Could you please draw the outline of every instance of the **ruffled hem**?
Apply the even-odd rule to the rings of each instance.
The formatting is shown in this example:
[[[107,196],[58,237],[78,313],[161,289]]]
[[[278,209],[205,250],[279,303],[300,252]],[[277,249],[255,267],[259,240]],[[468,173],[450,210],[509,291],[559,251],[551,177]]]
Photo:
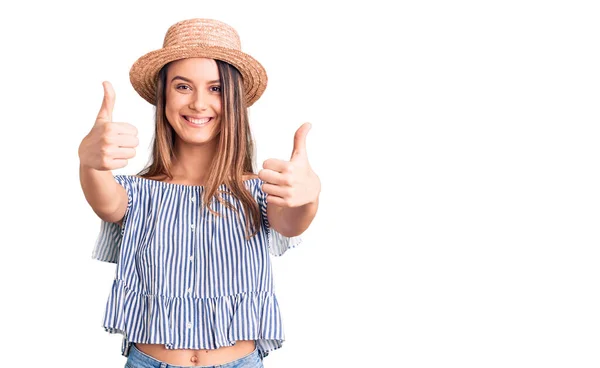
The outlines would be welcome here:
[[[269,251],[271,255],[276,256],[281,256],[289,249],[294,248],[298,246],[302,243],[302,239],[300,236],[292,237],[287,237],[282,235],[278,232],[271,228],[270,228],[268,232],[268,237]]]
[[[284,340],[278,303],[275,295],[271,292],[257,291],[210,298],[180,297],[170,297],[142,294],[128,288],[123,280],[115,279],[105,313],[103,327],[108,333],[123,334],[122,355],[127,357],[132,343],[164,344],[167,349],[215,349],[225,346],[233,346],[237,340],[255,340],[259,354],[264,357],[270,351],[280,348]]]

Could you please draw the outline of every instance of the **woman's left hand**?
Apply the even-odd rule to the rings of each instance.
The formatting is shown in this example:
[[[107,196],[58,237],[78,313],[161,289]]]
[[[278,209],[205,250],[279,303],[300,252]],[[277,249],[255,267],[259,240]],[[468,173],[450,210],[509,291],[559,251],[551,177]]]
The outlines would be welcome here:
[[[320,180],[309,164],[306,149],[306,137],[311,127],[311,123],[305,123],[295,132],[293,152],[289,161],[274,159],[268,159],[263,164],[263,169],[258,174],[259,178],[265,182],[262,187],[264,192],[268,194],[267,198],[267,202],[281,207],[300,207],[307,204],[315,203],[318,199],[321,188]]]

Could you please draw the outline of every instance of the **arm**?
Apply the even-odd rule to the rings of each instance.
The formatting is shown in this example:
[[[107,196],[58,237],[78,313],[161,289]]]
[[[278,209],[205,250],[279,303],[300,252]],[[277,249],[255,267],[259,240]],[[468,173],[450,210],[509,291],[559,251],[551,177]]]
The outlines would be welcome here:
[[[267,195],[267,218],[271,227],[283,236],[291,237],[300,235],[309,227],[317,212],[321,187],[320,179],[312,169],[309,164],[306,152],[306,136],[310,128],[310,124],[304,124],[297,130],[294,141],[294,149],[290,161],[271,159],[266,160],[263,164],[263,169],[259,173],[259,178],[265,182],[262,188]]]
[[[119,222],[123,219],[128,203],[128,197],[125,189],[119,184],[114,179],[111,171],[101,171],[86,167],[80,164],[80,170],[79,170],[81,186],[85,197],[95,213],[103,220],[109,222]]]
[[[104,98],[96,121],[90,132],[81,142],[78,153],[80,160],[79,174],[81,186],[87,201],[98,216],[103,220],[109,222],[120,222],[124,217],[128,203],[128,196],[125,188],[115,181],[111,170],[123,167],[127,164],[127,160],[135,156],[135,148],[138,144],[137,129],[132,125],[125,123],[116,123],[112,121],[112,114],[114,106],[115,94],[112,85],[108,82],[103,83],[104,91]]]
[[[299,207],[292,208],[288,207],[281,207],[274,204],[267,204],[267,215],[270,226],[282,235],[289,237],[297,236],[303,233],[309,226],[312,222],[316,214],[318,207],[318,197],[317,200]]]

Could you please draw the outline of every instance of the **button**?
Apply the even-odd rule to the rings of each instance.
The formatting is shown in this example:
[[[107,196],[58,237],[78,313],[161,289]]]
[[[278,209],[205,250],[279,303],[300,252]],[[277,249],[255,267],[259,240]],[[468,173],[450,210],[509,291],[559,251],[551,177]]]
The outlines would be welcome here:
[[[192,292],[192,288],[191,287],[187,289],[187,292],[190,293]]]
[[[195,230],[195,225],[193,224],[190,225],[190,226],[193,232],[194,228]]]
[[[192,328],[192,322],[188,322],[187,324],[187,328],[190,329]]]
[[[194,202],[195,200],[195,196],[192,195],[191,197],[191,201]]]
[[[190,360],[192,363],[196,363],[198,360],[198,359],[195,355],[191,357]]]
[[[193,255],[190,255],[189,258],[190,261],[193,261],[194,258]]]

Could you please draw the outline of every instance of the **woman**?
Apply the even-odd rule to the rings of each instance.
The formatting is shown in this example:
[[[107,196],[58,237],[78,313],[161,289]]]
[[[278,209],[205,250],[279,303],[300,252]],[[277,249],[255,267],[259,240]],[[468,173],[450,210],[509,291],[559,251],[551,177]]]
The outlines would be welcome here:
[[[151,163],[137,175],[112,175],[111,170],[124,167],[135,154],[137,130],[131,124],[112,122],[115,94],[109,82],[104,83],[104,100],[94,127],[81,143],[79,151],[81,185],[88,203],[102,220],[102,228],[93,255],[95,259],[117,263],[116,275],[104,314],[104,327],[108,332],[124,334],[122,354],[128,357],[127,366],[205,366],[226,364],[231,367],[260,367],[262,358],[282,344],[284,337],[279,308],[274,292],[269,253],[279,255],[300,242],[299,235],[308,228],[317,211],[321,182],[308,163],[305,142],[310,125],[304,123],[296,133],[290,161],[268,159],[257,176],[253,168],[253,143],[246,110],[265,92],[267,78],[263,67],[249,55],[242,52],[237,31],[222,22],[205,19],[191,19],[174,24],[167,32],[162,49],[153,51],[139,58],[130,70],[131,84],[143,98],[156,106],[156,122]]]

